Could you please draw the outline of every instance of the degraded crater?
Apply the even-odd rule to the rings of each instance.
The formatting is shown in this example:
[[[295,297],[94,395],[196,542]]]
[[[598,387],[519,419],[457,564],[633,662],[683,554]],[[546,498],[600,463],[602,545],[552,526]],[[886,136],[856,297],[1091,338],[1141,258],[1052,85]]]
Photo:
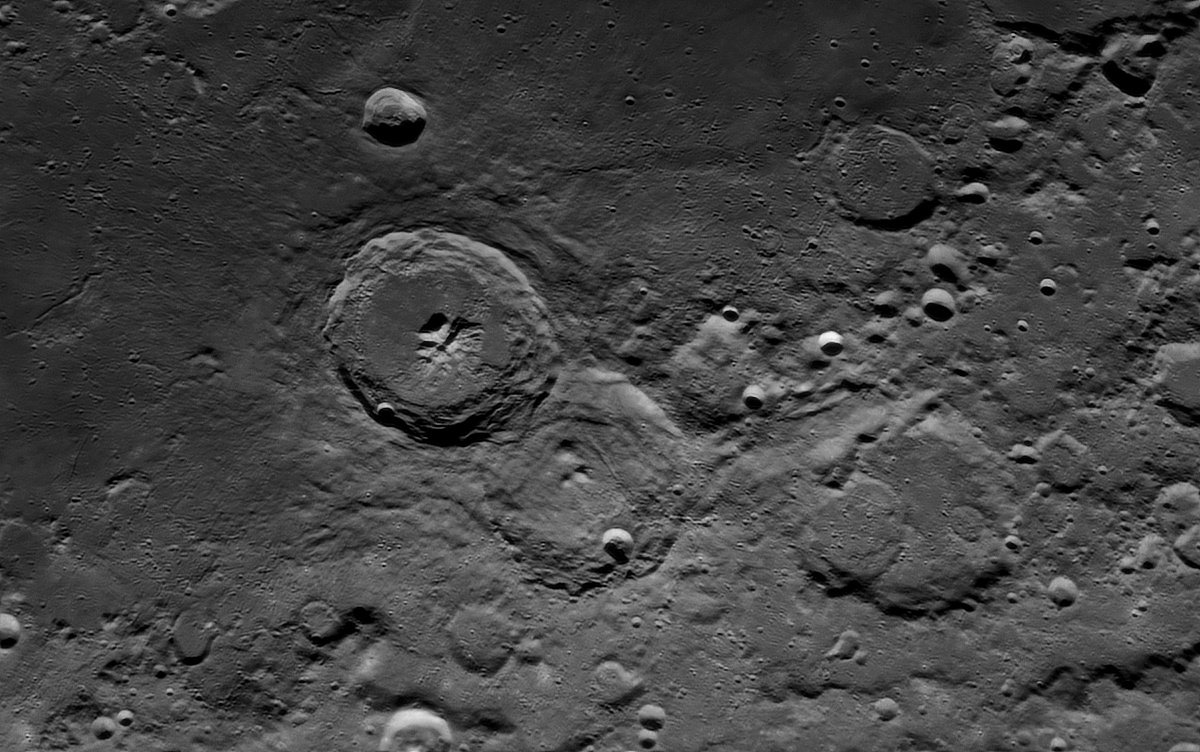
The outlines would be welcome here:
[[[1005,471],[1003,461],[974,435],[966,422],[954,416],[930,415],[885,446],[874,447],[864,459],[865,471],[894,489],[902,503],[903,551],[890,568],[874,582],[875,602],[883,608],[914,612],[938,611],[983,595],[983,590],[1008,569],[1001,539],[1014,491],[1013,480]]]
[[[566,418],[543,427],[529,439],[526,453],[503,470],[504,477],[488,502],[490,516],[503,537],[517,548],[517,556],[532,579],[549,587],[576,592],[601,584],[611,577],[644,573],[658,564],[670,543],[670,528],[657,512],[670,468],[667,459],[626,432],[621,426]],[[617,525],[636,533],[632,550],[615,560],[603,544],[603,532]]]
[[[984,596],[983,591],[1006,571],[1007,563],[1001,539],[1013,481],[1003,470],[1002,460],[973,435],[965,422],[952,417],[929,416],[900,434],[865,447],[843,490],[814,486],[798,489],[813,502],[802,515],[803,527],[797,550],[802,568],[828,587],[831,594],[854,594],[888,613],[935,613]]]
[[[332,294],[324,333],[331,345],[340,373],[367,410],[381,422],[401,428],[416,440],[439,445],[465,444],[493,435],[514,419],[529,413],[549,392],[557,372],[558,355],[545,306],[520,269],[499,250],[460,235],[427,229],[414,232],[396,232],[371,240],[348,261],[345,277]]]
[[[913,226],[930,216],[935,205],[933,161],[915,140],[906,133],[877,124],[854,127],[831,151],[830,160],[832,188],[839,202],[854,221],[882,230],[898,230]]]
[[[447,625],[447,631],[451,654],[462,667],[469,671],[482,674],[493,674],[502,668],[513,651],[519,632],[516,625],[502,613],[492,607],[479,605],[467,605],[460,608]]]
[[[511,544],[529,579],[547,587],[579,593],[614,580],[653,572],[671,546],[675,528],[672,513],[681,500],[670,489],[683,463],[675,446],[676,432],[653,402],[627,382],[596,370],[571,375],[545,409],[547,416],[514,453],[498,461],[485,499],[484,513],[503,539]],[[629,538],[616,557],[604,535],[617,528]]]
[[[902,513],[900,501],[893,490],[885,484],[870,478],[863,478],[850,485],[844,492],[820,489],[823,496],[809,521],[804,542],[808,569],[838,589],[868,588],[891,567],[899,555],[902,539],[900,520]]]

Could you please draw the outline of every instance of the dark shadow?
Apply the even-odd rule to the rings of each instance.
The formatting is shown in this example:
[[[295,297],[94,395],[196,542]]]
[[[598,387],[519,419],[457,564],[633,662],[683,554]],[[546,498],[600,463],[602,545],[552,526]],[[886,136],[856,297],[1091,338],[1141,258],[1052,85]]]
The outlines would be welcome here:
[[[947,307],[937,302],[930,302],[923,306],[924,313],[932,320],[943,323],[950,320],[954,315],[954,311]]]
[[[898,217],[879,219],[870,219],[859,217],[853,217],[852,220],[855,224],[877,230],[896,232],[910,229],[932,217],[938,205],[936,199],[926,199],[908,213]]]
[[[988,138],[988,143],[991,148],[999,152],[1006,153],[1014,153],[1020,150],[1023,146],[1023,142],[1017,139],[995,138]]]
[[[1106,79],[1116,88],[1127,95],[1137,97],[1143,97],[1152,87],[1153,81],[1130,73],[1122,68],[1114,61],[1110,60],[1101,66],[1101,70]]]
[[[364,131],[380,144],[391,147],[401,147],[409,145],[418,140],[426,126],[424,118],[400,123],[372,124],[364,126]]]

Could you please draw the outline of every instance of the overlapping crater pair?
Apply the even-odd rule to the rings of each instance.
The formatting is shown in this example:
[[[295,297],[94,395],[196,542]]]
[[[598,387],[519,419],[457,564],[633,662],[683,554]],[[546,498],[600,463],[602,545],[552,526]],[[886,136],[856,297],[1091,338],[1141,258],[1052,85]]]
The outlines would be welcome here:
[[[456,234],[426,229],[389,234],[369,241],[347,263],[345,276],[330,298],[325,333],[344,381],[378,422],[395,427],[422,444],[436,446],[484,445],[485,483],[478,511],[516,552],[530,578],[548,586],[577,592],[622,577],[649,573],[661,562],[673,538],[672,511],[684,500],[666,490],[677,480],[679,433],[662,409],[621,375],[588,365],[563,366],[544,304],[519,268],[498,249]],[[628,537],[616,558],[604,536],[617,529]]]

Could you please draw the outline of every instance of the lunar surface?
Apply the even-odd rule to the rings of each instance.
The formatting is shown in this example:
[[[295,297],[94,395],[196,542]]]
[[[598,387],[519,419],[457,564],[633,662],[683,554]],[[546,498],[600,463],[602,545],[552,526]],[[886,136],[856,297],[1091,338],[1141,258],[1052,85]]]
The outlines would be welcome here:
[[[1200,0],[888,0],[488,3],[466,0],[336,3],[233,0],[14,0],[0,3],[0,676],[0,752],[630,752],[634,750],[774,752],[1200,752]]]

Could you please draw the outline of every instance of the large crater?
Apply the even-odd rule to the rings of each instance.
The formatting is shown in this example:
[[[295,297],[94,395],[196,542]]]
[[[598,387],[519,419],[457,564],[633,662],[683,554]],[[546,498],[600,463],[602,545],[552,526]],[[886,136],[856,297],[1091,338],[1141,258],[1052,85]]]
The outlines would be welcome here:
[[[485,438],[534,407],[546,395],[555,378],[558,356],[544,305],[520,270],[499,250],[459,235],[432,230],[393,233],[371,240],[348,261],[346,275],[329,300],[329,316],[324,332],[331,344],[339,370],[366,409],[380,421],[401,428],[416,439],[433,444],[458,444]]]

